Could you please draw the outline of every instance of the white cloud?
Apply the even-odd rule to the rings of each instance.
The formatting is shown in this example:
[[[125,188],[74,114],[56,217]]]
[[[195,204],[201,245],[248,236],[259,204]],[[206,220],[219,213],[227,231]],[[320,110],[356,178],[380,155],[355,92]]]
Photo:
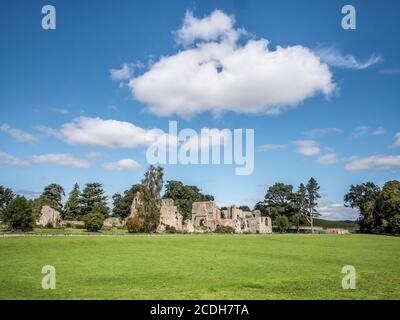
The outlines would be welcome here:
[[[400,156],[373,155],[368,157],[362,158],[353,158],[345,167],[347,171],[388,171],[400,168]]]
[[[321,203],[321,204],[318,208],[319,213],[321,214],[321,218],[323,219],[332,220],[346,220],[355,221],[357,218],[359,214],[358,214],[357,210],[347,207],[346,207],[342,204],[335,203],[331,202],[324,202],[326,203]]]
[[[0,152],[0,164],[3,164],[13,166],[25,166],[29,164],[29,162],[27,161],[11,155],[5,152]]]
[[[297,145],[297,151],[300,155],[307,156],[315,156],[320,154],[320,149],[319,145],[316,141],[312,140],[296,140],[298,141],[293,141],[293,144]]]
[[[317,48],[316,52],[323,62],[331,66],[346,69],[353,69],[360,70],[368,68],[376,64],[377,63],[382,61],[381,57],[374,54],[371,55],[366,61],[362,62],[358,61],[354,56],[350,54],[344,55],[338,50],[334,48]]]
[[[242,45],[237,40],[237,35],[244,32],[233,28],[233,18],[220,11],[214,11],[211,15],[202,19],[196,19],[189,12],[186,16],[182,29],[177,31],[178,42],[195,45],[179,51],[174,55],[162,57],[143,74],[130,80],[129,85],[136,99],[146,104],[150,112],[161,116],[178,115],[184,117],[189,117],[202,112],[211,111],[217,115],[225,111],[233,111],[239,113],[252,113],[277,114],[288,108],[294,108],[306,99],[321,93],[326,96],[330,95],[335,87],[329,67],[325,64],[309,49],[300,45],[284,47],[279,46],[274,50],[270,50],[266,39],[250,39]]]
[[[380,127],[378,128],[371,133],[372,135],[376,136],[385,135],[386,133],[386,129],[382,127]]]
[[[379,71],[381,74],[390,75],[399,75],[400,73],[400,68],[393,68],[389,69],[382,69]]]
[[[69,114],[69,110],[64,108],[50,108],[49,110],[53,112],[58,113],[64,115],[65,115]]]
[[[333,164],[337,163],[337,158],[335,153],[329,153],[331,154],[327,154],[318,158],[317,161],[318,164],[325,164],[323,165]]]
[[[286,148],[286,146],[281,144],[265,144],[257,147],[256,150],[258,152],[263,152],[275,150],[278,150]]]
[[[82,144],[105,147],[114,148],[120,147],[125,148],[133,148],[142,146],[146,146],[154,142],[159,136],[165,134],[159,129],[152,129],[148,130],[137,126],[129,122],[113,120],[104,120],[100,118],[78,117],[71,122],[63,124],[60,129],[55,131],[56,132],[49,131],[57,137],[66,142],[72,144]]]
[[[103,154],[100,152],[94,151],[92,152],[88,152],[86,155],[86,157],[90,159],[94,159],[99,157]]]
[[[185,16],[184,22],[182,28],[176,32],[176,40],[178,44],[189,45],[193,43],[197,40],[206,41],[215,41],[220,39],[224,39],[232,41],[236,41],[240,33],[241,32],[234,29],[235,20],[233,16],[229,16],[219,10],[215,10],[210,15],[200,19],[194,17],[192,12],[188,11]]]
[[[339,128],[335,128],[331,127],[333,128],[318,128],[309,130],[303,133],[306,135],[312,138],[315,138],[323,136],[327,134],[334,133],[342,133],[343,131],[343,130]]]
[[[400,147],[400,132],[398,132],[394,137],[395,141],[393,145],[393,147]]]
[[[103,164],[102,166],[104,169],[111,170],[132,170],[132,171],[137,169],[140,167],[139,163],[132,159],[128,159],[130,158],[126,159],[122,159],[116,162],[112,162]]]
[[[120,69],[111,69],[110,72],[111,79],[114,81],[120,82],[121,81],[128,80],[131,76],[131,70],[128,64],[126,63],[124,63]]]
[[[360,126],[354,129],[352,134],[354,138],[358,138],[368,133],[369,129],[369,127],[367,126]]]
[[[32,162],[38,164],[42,164],[47,163],[65,166],[71,166],[77,168],[86,168],[90,167],[90,163],[88,161],[79,159],[69,154],[45,154],[41,155],[37,155],[32,157]]]
[[[22,142],[26,142],[31,143],[37,141],[38,139],[37,137],[29,133],[23,131],[19,129],[13,128],[9,125],[9,124],[5,123],[0,126],[0,131],[5,133],[9,135],[15,139]]]

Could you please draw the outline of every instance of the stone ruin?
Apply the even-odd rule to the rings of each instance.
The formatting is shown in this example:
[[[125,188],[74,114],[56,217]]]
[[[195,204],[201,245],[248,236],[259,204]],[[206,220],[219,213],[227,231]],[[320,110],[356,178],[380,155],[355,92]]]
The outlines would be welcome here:
[[[173,228],[178,231],[189,233],[198,232],[210,232],[214,231],[219,227],[228,226],[234,228],[236,233],[254,233],[267,234],[272,233],[272,224],[270,218],[261,216],[260,210],[250,211],[244,211],[233,205],[222,211],[213,201],[194,202],[192,206],[192,219],[183,221],[183,217],[179,212],[172,199],[162,199],[160,210],[160,221],[157,232],[164,232],[169,228]],[[140,201],[137,195],[133,201],[131,208],[131,214],[125,221],[130,218],[135,217],[138,213],[138,209],[140,205]]]
[[[61,217],[60,213],[56,210],[47,205],[44,205],[41,209],[40,218],[36,221],[36,225],[39,226],[43,227],[47,227],[51,226],[51,227],[55,228],[59,226],[61,221]]]
[[[212,201],[205,201],[203,202],[194,202],[192,206],[192,220],[194,228],[206,231],[213,231],[219,227],[224,227],[228,226],[234,228],[236,233],[261,233],[263,234],[272,233],[272,223],[270,218],[261,216],[261,212],[259,210],[251,211],[244,211],[238,208],[234,204],[226,209],[222,210]]]

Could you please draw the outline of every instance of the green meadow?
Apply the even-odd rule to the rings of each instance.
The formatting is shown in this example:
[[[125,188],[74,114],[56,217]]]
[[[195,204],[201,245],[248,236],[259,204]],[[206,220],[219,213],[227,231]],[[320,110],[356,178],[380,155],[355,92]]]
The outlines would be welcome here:
[[[361,235],[313,235],[305,234],[243,235],[226,235],[208,234],[204,235],[123,235],[93,236],[28,236],[0,238],[0,299],[400,299],[400,237]],[[41,286],[43,276],[41,272],[43,265],[53,265],[56,270],[56,290],[43,290]],[[356,290],[343,290],[341,284],[343,276],[341,270],[344,265],[353,265],[356,269]]]

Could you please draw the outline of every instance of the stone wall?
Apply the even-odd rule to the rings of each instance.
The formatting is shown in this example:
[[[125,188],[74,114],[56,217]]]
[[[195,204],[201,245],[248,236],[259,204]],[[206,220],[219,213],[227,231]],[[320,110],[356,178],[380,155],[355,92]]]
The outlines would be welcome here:
[[[60,213],[56,210],[47,205],[46,205],[41,208],[41,213],[39,218],[36,222],[36,226],[46,227],[50,226],[55,228],[59,226],[60,225],[61,217]]]
[[[260,210],[250,211],[244,211],[233,205],[222,211],[219,208],[213,201],[205,201],[201,202],[194,202],[192,206],[192,221],[194,228],[200,231],[213,231],[220,226],[228,226],[234,228],[236,233],[272,233],[272,223],[270,217],[262,217]]]

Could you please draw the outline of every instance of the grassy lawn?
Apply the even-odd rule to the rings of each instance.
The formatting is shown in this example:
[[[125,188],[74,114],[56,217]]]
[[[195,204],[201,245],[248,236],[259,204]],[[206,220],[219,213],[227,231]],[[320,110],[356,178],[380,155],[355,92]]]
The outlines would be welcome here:
[[[0,238],[0,299],[91,299],[95,298],[114,299],[400,299],[400,238],[384,236],[362,235],[306,235],[289,234],[285,235],[181,235],[85,237],[24,237]],[[43,265],[54,265],[57,273],[57,290],[41,290],[41,270]],[[343,290],[341,286],[341,268],[345,265],[353,265],[357,271],[357,290]]]

